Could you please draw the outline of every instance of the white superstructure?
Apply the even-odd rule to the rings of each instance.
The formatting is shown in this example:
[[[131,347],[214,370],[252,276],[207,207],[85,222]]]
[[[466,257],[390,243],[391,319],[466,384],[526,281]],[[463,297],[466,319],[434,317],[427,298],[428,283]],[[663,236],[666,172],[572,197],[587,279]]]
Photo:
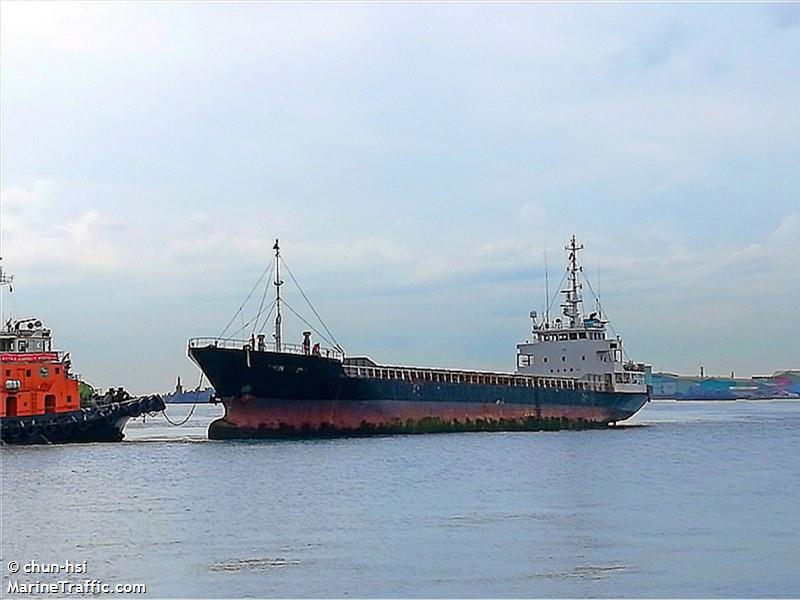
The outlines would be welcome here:
[[[567,377],[585,381],[611,384],[616,392],[646,392],[645,374],[649,368],[644,364],[624,360],[622,340],[619,336],[612,338],[606,336],[606,326],[609,322],[603,318],[599,309],[584,316],[582,312],[582,286],[579,275],[582,270],[578,263],[577,252],[583,249],[572,235],[570,244],[564,248],[568,252],[567,287],[560,292],[565,295],[561,306],[564,319],[556,318],[552,323],[547,316],[540,323],[536,312],[531,313],[533,338],[517,345],[517,372],[532,375]]]

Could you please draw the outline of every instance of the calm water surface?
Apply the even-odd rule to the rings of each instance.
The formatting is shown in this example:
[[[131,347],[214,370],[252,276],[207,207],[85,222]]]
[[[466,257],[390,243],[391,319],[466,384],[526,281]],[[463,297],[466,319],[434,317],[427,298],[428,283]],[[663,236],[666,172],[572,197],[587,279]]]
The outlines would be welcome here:
[[[471,433],[312,441],[212,442],[205,439],[205,425],[219,413],[218,407],[201,406],[187,426],[171,428],[162,417],[129,423],[123,444],[1,448],[3,596],[9,579],[7,561],[88,561],[90,577],[110,583],[146,583],[149,596],[192,597],[348,596],[359,597],[617,597],[798,597],[800,588],[800,401],[697,403],[653,402],[625,427],[600,431],[543,433]],[[18,581],[55,580],[48,575],[18,576]],[[173,419],[187,413],[188,406],[170,406]]]

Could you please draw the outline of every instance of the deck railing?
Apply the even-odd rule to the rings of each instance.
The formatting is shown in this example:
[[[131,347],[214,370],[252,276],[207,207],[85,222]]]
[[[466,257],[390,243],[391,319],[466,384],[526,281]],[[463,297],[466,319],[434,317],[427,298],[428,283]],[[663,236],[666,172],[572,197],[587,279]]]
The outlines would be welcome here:
[[[345,357],[340,350],[320,346],[316,352],[313,347],[307,348],[301,345],[288,343],[282,343],[279,351],[273,342],[266,342],[260,343],[258,339],[251,340],[228,338],[200,337],[190,339],[188,343],[189,348],[199,348],[210,347],[239,350],[248,350],[256,352],[278,352],[282,353],[323,357],[341,361]]]
[[[407,381],[413,383],[471,384],[553,389],[565,389],[604,392],[613,391],[613,385],[609,378],[597,376],[596,380],[580,380],[569,378],[524,375],[509,373],[499,373],[414,367],[368,366],[343,364],[344,373],[350,377]],[[256,342],[256,348],[251,347],[252,340],[225,338],[202,337],[189,339],[189,348],[198,348],[211,347],[227,349],[276,352],[275,343],[265,343],[261,346]],[[281,352],[291,354],[310,355],[303,346],[295,344],[281,344]],[[343,361],[343,354],[336,349],[320,348],[320,356]]]
[[[587,381],[568,378],[549,377],[483,372],[403,367],[366,366],[344,365],[345,373],[350,377],[407,381],[413,383],[433,383],[491,385],[536,388],[565,389],[591,391],[611,391],[614,389],[606,378],[600,381]]]

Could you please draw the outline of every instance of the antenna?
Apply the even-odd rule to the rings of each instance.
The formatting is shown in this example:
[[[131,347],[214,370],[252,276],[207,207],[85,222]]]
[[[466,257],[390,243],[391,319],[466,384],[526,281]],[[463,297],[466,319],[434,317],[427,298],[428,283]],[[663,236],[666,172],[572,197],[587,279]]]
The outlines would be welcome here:
[[[596,302],[596,309],[598,313],[598,316],[602,318],[601,304],[600,297],[600,289],[601,291],[600,282],[600,275],[601,269],[598,263],[597,270],[597,293],[595,294]]]
[[[275,277],[274,284],[276,288],[276,313],[274,337],[275,341],[276,352],[282,352],[282,328],[281,324],[282,320],[281,309],[281,303],[280,286],[284,283],[280,278],[280,254],[279,241],[277,238],[273,247],[275,251]]]
[[[9,275],[4,272],[2,266],[2,257],[0,257],[0,322],[3,317],[2,307],[3,299],[3,287],[7,285],[9,288],[9,292],[13,292],[12,283],[14,279],[14,275]]]
[[[546,295],[546,300],[545,305],[546,309],[545,314],[545,323],[549,325],[550,308],[549,285],[549,273],[547,255],[547,248],[545,245],[544,254],[545,273]]]

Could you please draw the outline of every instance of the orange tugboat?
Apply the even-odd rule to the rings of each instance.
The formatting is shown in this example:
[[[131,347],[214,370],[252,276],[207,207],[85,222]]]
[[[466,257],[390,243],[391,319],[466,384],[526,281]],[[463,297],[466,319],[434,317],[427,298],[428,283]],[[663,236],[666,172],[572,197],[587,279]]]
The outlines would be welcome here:
[[[121,391],[102,398],[94,397],[92,405],[81,408],[79,379],[70,372],[70,354],[54,350],[51,331],[35,318],[7,321],[0,334],[0,441],[12,444],[38,444],[76,442],[120,441],[124,438],[123,429],[129,418],[148,412],[162,411],[166,407],[159,396],[131,398]],[[11,284],[12,277],[4,274],[0,265],[0,288]]]

